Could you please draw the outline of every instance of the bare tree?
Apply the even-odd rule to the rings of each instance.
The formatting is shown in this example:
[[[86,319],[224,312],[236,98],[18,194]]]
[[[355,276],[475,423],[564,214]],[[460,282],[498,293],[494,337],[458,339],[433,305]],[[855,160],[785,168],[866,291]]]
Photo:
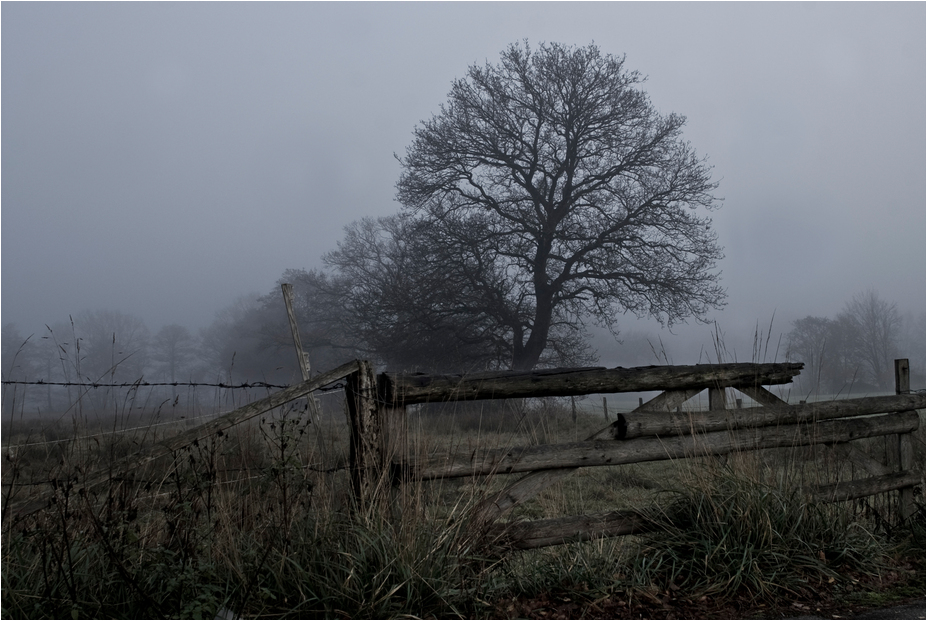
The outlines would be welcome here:
[[[74,348],[74,353],[78,358],[77,364],[81,378],[95,382],[105,378],[111,381],[130,382],[142,379],[147,363],[149,332],[143,320],[135,316],[117,311],[104,310],[82,312],[74,318],[75,331],[78,341]]]
[[[197,363],[197,343],[195,338],[186,327],[176,324],[164,325],[151,340],[150,355],[156,373],[164,380],[172,383],[191,380]],[[177,395],[176,387],[172,387],[171,396],[176,399]]]
[[[856,337],[855,327],[842,315],[835,318],[809,316],[793,322],[793,328],[788,335],[788,360],[804,362],[806,366],[801,376],[811,384],[803,384],[803,388],[809,388],[813,392],[828,392],[836,394],[853,389],[863,382],[861,375],[861,365],[855,349]]]
[[[832,321],[826,317],[809,316],[792,322],[793,328],[788,335],[788,349],[787,356],[789,360],[799,361],[805,363],[805,367],[800,378],[810,379],[812,389],[818,391],[823,386],[826,379],[824,375],[825,360],[829,352],[828,341],[831,337]]]
[[[853,296],[838,316],[850,326],[854,336],[854,353],[862,364],[867,382],[882,389],[890,389],[893,385],[893,360],[897,353],[898,340],[902,324],[901,317],[895,304],[881,299],[876,291],[870,288]]]
[[[346,321],[340,309],[342,289],[336,285],[336,279],[321,271],[287,269],[271,292],[261,298],[263,323],[260,328],[261,339],[273,350],[280,353],[291,361],[291,374],[294,381],[302,377],[295,355],[293,338],[280,285],[286,283],[293,285],[293,304],[303,350],[309,355],[310,365],[313,370],[323,371],[358,357],[358,338],[352,324]]]
[[[336,277],[329,281],[329,303],[345,321],[344,332],[354,334],[358,347],[373,355],[394,371],[426,368],[430,370],[455,370],[507,366],[511,337],[495,316],[503,297],[493,288],[498,281],[482,271],[484,267],[475,255],[456,255],[455,269],[447,270],[448,252],[436,239],[433,231],[421,230],[421,224],[406,213],[376,219],[367,218],[348,225],[337,250],[324,256],[326,264],[336,270]]]
[[[199,333],[204,360],[207,366],[207,376],[229,383],[264,381],[274,383],[285,383],[291,379],[289,359],[293,356],[285,356],[264,338],[262,330],[267,321],[265,309],[258,294],[250,294],[239,298],[232,304],[216,313],[213,322]]]
[[[659,114],[639,86],[645,79],[624,67],[624,59],[602,54],[596,46],[574,48],[551,43],[532,51],[526,43],[505,49],[499,65],[471,66],[466,77],[455,81],[441,112],[415,129],[414,139],[402,162],[397,198],[415,218],[433,260],[433,269],[454,286],[455,295],[440,307],[443,316],[484,317],[495,335],[504,335],[511,367],[528,370],[541,363],[555,333],[580,330],[586,316],[614,330],[616,314],[628,312],[670,324],[688,317],[703,318],[709,309],[722,305],[725,296],[714,268],[722,255],[709,219],[696,214],[696,208],[717,208],[710,168],[681,137],[684,116]]]

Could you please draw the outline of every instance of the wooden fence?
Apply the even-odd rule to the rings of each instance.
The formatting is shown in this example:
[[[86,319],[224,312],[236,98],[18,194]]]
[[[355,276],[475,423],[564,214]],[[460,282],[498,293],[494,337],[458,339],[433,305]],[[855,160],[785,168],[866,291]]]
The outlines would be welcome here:
[[[375,373],[367,361],[354,361],[259,400],[123,459],[83,483],[88,490],[109,480],[112,472],[131,471],[143,464],[210,437],[296,399],[310,397],[310,412],[314,416],[312,392],[344,379],[349,414],[350,436],[349,466],[353,493],[361,507],[384,501],[390,487],[407,481],[522,473],[522,477],[478,504],[471,517],[489,534],[513,548],[531,548],[590,538],[631,534],[647,528],[648,523],[632,510],[512,523],[498,522],[507,512],[582,467],[607,466],[783,447],[823,445],[871,475],[863,479],[837,482],[810,490],[810,497],[822,502],[848,500],[899,489],[899,520],[907,519],[914,511],[913,487],[922,484],[922,475],[913,472],[912,434],[920,427],[916,410],[925,408],[925,395],[909,391],[907,359],[896,363],[896,395],[788,405],[764,387],[789,383],[802,367],[800,363],[728,364],[626,368],[589,368],[449,375]],[[406,405],[428,402],[660,391],[658,395],[581,442],[479,450],[422,457],[407,454]],[[889,463],[881,464],[852,444],[852,440],[889,435],[892,448]],[[726,390],[735,389],[759,404],[759,408],[727,409]],[[709,411],[677,412],[684,402],[707,388]],[[11,508],[14,516],[24,516],[47,505],[47,498]]]
[[[731,364],[604,369],[591,368],[448,375],[374,373],[368,363],[362,361],[348,379],[347,392],[351,431],[351,470],[354,495],[360,503],[377,502],[388,487],[404,481],[524,473],[523,477],[480,503],[473,514],[490,535],[503,536],[510,547],[531,548],[590,538],[638,533],[648,525],[636,512],[630,511],[500,524],[499,517],[582,467],[608,466],[773,448],[822,445],[871,475],[859,480],[841,481],[808,490],[810,498],[822,502],[844,501],[899,489],[899,520],[907,519],[914,511],[913,487],[922,483],[921,475],[913,472],[912,434],[920,427],[916,410],[925,408],[925,396],[909,392],[908,360],[896,360],[896,395],[788,405],[763,386],[786,384],[802,369],[801,363]],[[520,398],[646,391],[663,392],[581,442],[506,448],[490,448],[426,457],[407,455],[405,406],[418,403],[463,400]],[[888,464],[880,464],[850,441],[879,436],[891,436],[892,454]],[[673,410],[703,390],[709,390],[709,411],[680,413]],[[735,389],[758,403],[760,408],[726,409],[725,389]]]

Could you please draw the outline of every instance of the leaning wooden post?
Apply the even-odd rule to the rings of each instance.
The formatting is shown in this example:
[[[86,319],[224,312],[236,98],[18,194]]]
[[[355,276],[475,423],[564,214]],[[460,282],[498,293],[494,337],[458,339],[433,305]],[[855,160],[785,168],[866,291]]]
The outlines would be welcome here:
[[[282,283],[281,287],[286,309],[303,382],[309,381],[311,375],[309,357],[302,347],[295,312],[293,306],[293,286],[288,283]],[[320,409],[319,404],[314,394],[310,393],[307,397],[307,404],[311,421],[315,428],[320,458],[325,458],[326,453],[320,425]]]
[[[345,392],[349,412],[350,434],[350,471],[353,494],[359,508],[363,511],[372,505],[380,486],[383,463],[382,442],[376,388],[376,379],[369,361],[358,361],[359,370],[347,378]]]
[[[896,450],[898,470],[902,472],[910,471],[914,466],[913,445],[913,437],[911,432],[903,434],[899,434],[895,436],[897,444]],[[894,360],[896,394],[910,394],[910,372],[908,359],[898,359]],[[908,520],[914,513],[914,490],[910,486],[899,489],[899,518],[901,522]]]
[[[296,351],[299,365],[303,381],[308,381],[310,374],[310,366],[308,356],[304,351],[301,344],[295,313],[293,306],[293,296],[292,285],[287,283],[282,283],[281,287],[287,314]]]

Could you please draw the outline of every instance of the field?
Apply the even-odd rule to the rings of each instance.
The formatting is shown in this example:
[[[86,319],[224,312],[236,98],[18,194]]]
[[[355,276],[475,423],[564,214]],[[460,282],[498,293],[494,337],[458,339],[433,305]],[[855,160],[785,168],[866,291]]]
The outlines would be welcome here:
[[[892,518],[895,495],[885,494],[853,502],[818,505],[805,502],[801,490],[814,483],[854,477],[853,466],[825,452],[800,448],[583,469],[516,508],[505,520],[534,519],[635,509],[660,526],[653,533],[517,552],[501,549],[468,520],[474,506],[518,475],[406,482],[391,489],[387,506],[359,508],[350,493],[348,432],[341,391],[320,395],[321,415],[313,421],[304,399],[140,466],[132,466],[131,455],[241,403],[217,398],[211,406],[188,409],[169,404],[155,408],[137,392],[102,402],[114,404],[103,411],[76,401],[70,411],[35,418],[22,410],[3,420],[3,616],[16,618],[83,617],[107,618],[360,617],[660,617],[692,610],[769,609],[798,602],[849,600],[866,585],[902,581],[909,558],[924,558],[924,486],[919,487],[916,518],[901,526]],[[579,441],[606,425],[601,395],[575,401],[553,398],[409,408],[407,449],[416,454]],[[608,395],[608,417],[637,406],[638,395]],[[865,441],[865,451],[881,458],[883,440]],[[915,460],[923,477],[924,447],[921,435]]]

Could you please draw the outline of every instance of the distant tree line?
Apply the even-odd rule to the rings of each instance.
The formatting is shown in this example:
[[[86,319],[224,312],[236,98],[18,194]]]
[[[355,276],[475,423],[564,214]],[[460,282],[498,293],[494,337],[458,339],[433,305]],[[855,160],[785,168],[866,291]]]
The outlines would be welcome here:
[[[184,382],[237,384],[260,381],[280,385],[296,383],[301,377],[279,284],[285,282],[294,284],[294,305],[302,341],[314,371],[323,371],[355,358],[368,358],[382,367],[457,372],[505,365],[504,351],[474,329],[470,339],[453,333],[442,339],[437,329],[424,336],[418,321],[403,305],[401,288],[394,289],[395,299],[352,297],[345,273],[287,269],[268,294],[244,296],[217,314],[212,324],[195,334],[182,325],[167,325],[152,334],[141,319],[118,311],[101,310],[79,313],[70,321],[50,325],[42,335],[22,335],[13,323],[2,326],[2,376],[4,380],[87,383]],[[787,337],[787,359],[806,363],[799,389],[832,394],[863,391],[890,391],[893,387],[893,359],[909,357],[915,386],[924,384],[925,317],[899,313],[896,304],[884,300],[872,289],[854,295],[834,317],[810,316],[794,321]],[[23,387],[5,386],[3,402],[5,411],[24,405],[28,411],[62,412],[76,402],[80,387],[35,386]],[[627,365],[667,363],[659,337],[630,331],[619,348]],[[166,386],[146,392],[146,407],[166,403],[182,407],[215,402],[217,390]],[[95,408],[122,409],[127,390],[90,390],[82,397]],[[571,359],[582,362],[591,358],[588,348]],[[386,310],[389,329],[378,323]],[[406,322],[402,329],[395,329],[399,320]]]
[[[834,317],[810,316],[794,321],[788,336],[788,359],[804,362],[806,366],[801,376],[804,387],[820,393],[840,393],[871,390],[888,391],[894,388],[894,358],[907,357],[912,365],[912,376],[923,384],[925,340],[925,317],[902,316],[894,302],[883,300],[874,289],[869,289],[853,296]]]

